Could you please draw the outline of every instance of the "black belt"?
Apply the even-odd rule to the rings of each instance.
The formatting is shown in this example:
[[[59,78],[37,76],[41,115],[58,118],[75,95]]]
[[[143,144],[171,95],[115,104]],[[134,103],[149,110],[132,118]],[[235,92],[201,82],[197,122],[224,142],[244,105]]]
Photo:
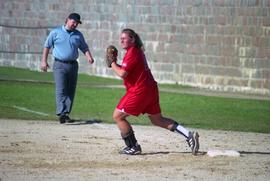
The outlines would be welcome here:
[[[78,62],[75,60],[65,60],[65,61],[55,58],[55,61],[67,64],[74,64]]]

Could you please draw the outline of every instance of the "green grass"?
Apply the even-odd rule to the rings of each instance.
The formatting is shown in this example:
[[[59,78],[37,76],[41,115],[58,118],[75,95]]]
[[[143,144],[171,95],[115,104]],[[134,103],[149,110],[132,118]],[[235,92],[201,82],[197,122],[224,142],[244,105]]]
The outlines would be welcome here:
[[[0,82],[0,96],[1,94],[0,112],[1,118],[31,119],[38,119],[55,120],[55,109],[54,88],[53,84],[30,83],[20,82]],[[80,119],[96,119],[110,121],[112,112],[113,109],[118,100],[124,92],[124,90],[120,89],[115,90],[110,88],[78,88],[77,94],[73,108],[73,117]],[[42,112],[50,115],[48,116],[42,116],[37,114],[29,113],[17,109],[14,106],[26,108],[38,112]]]
[[[49,82],[53,82],[53,73],[51,72],[41,72],[33,71],[25,69],[17,68],[4,67],[0,67],[0,80],[20,81],[30,81]],[[78,85],[86,85],[84,84],[91,85],[109,85],[113,84],[120,85],[122,84],[121,80],[109,78],[104,78],[95,76],[91,76],[84,74],[80,74],[78,78]]]
[[[196,128],[213,129],[254,132],[270,133],[270,101],[254,100],[236,99],[230,98],[212,97],[174,93],[170,93],[160,92],[160,102],[162,111],[164,116],[172,118],[186,126]],[[56,120],[55,113],[54,84],[50,83],[43,83],[42,81],[53,81],[52,73],[44,73],[14,68],[0,67],[0,79],[17,80],[32,80],[41,81],[36,83],[20,81],[0,81],[0,94],[1,98],[0,107],[0,118],[25,119],[52,120]],[[113,88],[100,88],[92,87],[92,85],[105,85],[112,84],[117,85],[121,84],[121,80],[108,79],[80,74],[78,84],[73,110],[71,116],[76,119],[87,120],[97,119],[107,123],[113,123],[112,117],[112,113],[119,100],[125,92],[125,89]],[[130,117],[131,124],[138,124],[149,125],[150,123],[146,116]],[[20,110],[14,106],[22,107],[34,111],[49,114],[49,116],[45,116]],[[176,89],[187,88],[181,86],[171,87]],[[169,88],[171,85],[161,85]]]
[[[161,107],[163,107],[163,112],[167,113],[170,117],[180,118],[184,124],[190,127],[204,128],[211,129],[217,129],[230,130],[258,132],[269,132],[270,124],[270,101],[247,100],[226,98],[201,96],[180,94],[173,94],[163,93],[161,100]]]

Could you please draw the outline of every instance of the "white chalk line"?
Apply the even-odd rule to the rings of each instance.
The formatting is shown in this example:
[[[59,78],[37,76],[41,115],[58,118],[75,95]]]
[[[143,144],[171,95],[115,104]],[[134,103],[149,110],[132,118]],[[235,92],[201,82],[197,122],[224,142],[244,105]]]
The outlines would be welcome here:
[[[49,116],[49,114],[41,112],[28,109],[27,108],[14,105],[13,108],[15,108],[19,110],[32,113],[44,116]]]

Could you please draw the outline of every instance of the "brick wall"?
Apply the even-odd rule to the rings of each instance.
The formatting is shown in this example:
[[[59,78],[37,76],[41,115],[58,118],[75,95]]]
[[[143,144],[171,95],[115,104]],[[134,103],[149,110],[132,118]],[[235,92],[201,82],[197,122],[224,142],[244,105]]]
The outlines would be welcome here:
[[[107,45],[114,44],[120,49],[119,42],[119,36],[121,29],[128,27],[132,28],[139,33],[145,45],[147,58],[155,78],[161,83],[176,83],[221,91],[252,93],[270,96],[270,0],[264,0],[146,0],[62,0],[58,1],[44,0],[34,0],[30,1],[24,0],[0,0],[0,37],[1,41],[0,48],[0,65],[29,68],[38,71],[41,58],[42,46],[51,28],[64,23],[66,16],[71,12],[81,13],[83,24],[78,27],[84,34],[96,61],[95,65],[88,65],[83,55],[79,57],[80,71],[93,75],[108,77],[115,77],[115,74],[104,66],[104,51]],[[125,53],[122,51],[120,57]]]

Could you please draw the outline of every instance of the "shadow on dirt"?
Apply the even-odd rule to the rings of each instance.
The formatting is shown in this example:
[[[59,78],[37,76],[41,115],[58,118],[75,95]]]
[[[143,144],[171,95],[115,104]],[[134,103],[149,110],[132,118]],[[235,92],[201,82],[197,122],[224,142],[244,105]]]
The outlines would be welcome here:
[[[241,155],[244,154],[250,154],[263,155],[270,155],[270,152],[258,152],[254,151],[256,152],[243,151],[239,151],[239,152]]]
[[[175,152],[171,151],[173,152],[166,151],[162,151],[160,152],[153,152],[143,153],[140,155],[159,155],[174,154],[190,154],[191,156],[191,152]],[[207,154],[206,152],[201,152],[199,151],[196,156],[201,156]]]
[[[140,155],[159,155],[174,154],[174,153],[179,154],[191,154],[191,152],[176,152],[162,151],[164,152],[160,151],[162,152],[153,152],[143,153]],[[251,154],[258,155],[270,155],[270,152],[258,152],[242,151],[237,151],[241,154],[239,155],[253,155]],[[207,152],[203,151],[199,151],[196,156],[202,156],[207,155]]]
[[[68,123],[65,124],[68,125],[81,125],[94,124],[98,124],[104,122],[101,120],[96,119],[84,120],[76,119],[72,119],[72,122]]]

